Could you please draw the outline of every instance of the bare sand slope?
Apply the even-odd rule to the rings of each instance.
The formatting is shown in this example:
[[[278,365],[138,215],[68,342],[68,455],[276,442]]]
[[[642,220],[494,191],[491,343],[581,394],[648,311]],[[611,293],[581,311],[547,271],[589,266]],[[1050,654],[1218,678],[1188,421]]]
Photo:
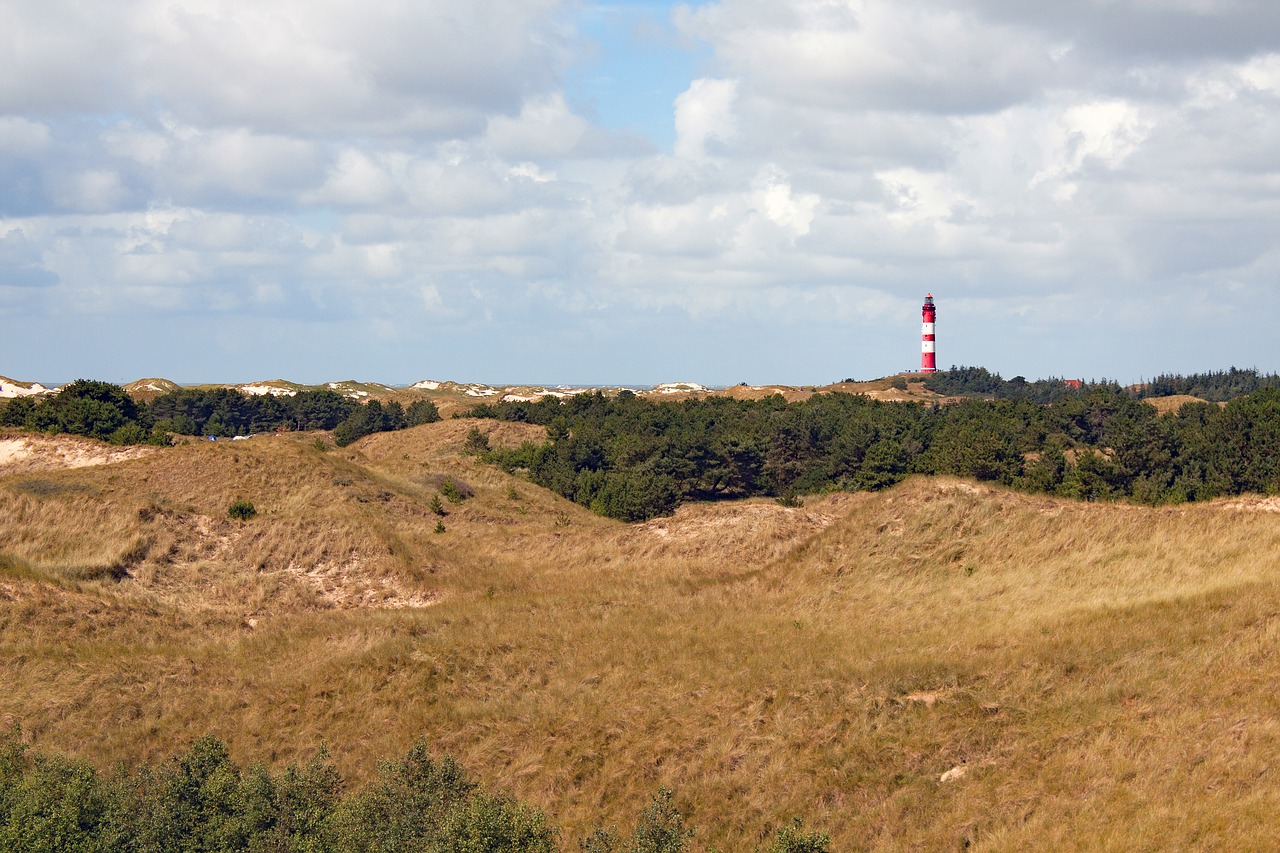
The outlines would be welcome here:
[[[152,447],[114,447],[95,441],[66,435],[54,437],[0,434],[0,475],[87,467],[138,458],[154,452]]]

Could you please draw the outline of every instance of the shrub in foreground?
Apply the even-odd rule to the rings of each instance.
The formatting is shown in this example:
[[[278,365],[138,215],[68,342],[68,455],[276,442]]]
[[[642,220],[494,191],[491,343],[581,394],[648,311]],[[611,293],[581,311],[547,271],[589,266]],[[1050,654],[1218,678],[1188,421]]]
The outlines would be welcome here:
[[[0,735],[0,851],[91,853],[375,853],[422,850],[426,853],[555,853],[562,850],[560,835],[540,810],[502,794],[485,791],[450,757],[433,757],[425,741],[418,740],[401,759],[382,762],[372,783],[350,793],[323,748],[310,760],[274,774],[260,764],[243,769],[230,756],[227,746],[212,735],[199,738],[188,751],[155,768],[120,769],[106,778],[84,761],[28,749],[16,728]],[[590,853],[683,853],[694,834],[674,802],[672,791],[663,788],[654,795],[628,839],[600,828],[572,847]],[[798,819],[779,831],[768,853],[828,853],[828,837],[804,831]]]

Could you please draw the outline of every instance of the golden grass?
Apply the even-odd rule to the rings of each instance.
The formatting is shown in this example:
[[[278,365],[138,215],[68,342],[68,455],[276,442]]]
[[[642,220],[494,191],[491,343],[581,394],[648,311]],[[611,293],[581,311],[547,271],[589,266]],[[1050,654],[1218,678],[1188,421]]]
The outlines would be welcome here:
[[[1201,398],[1189,395],[1171,395],[1167,396],[1143,398],[1143,402],[1150,404],[1161,414],[1178,412],[1183,406],[1189,403],[1202,403],[1207,402]],[[1223,407],[1226,403],[1217,403],[1218,407]]]
[[[284,763],[327,741],[340,768],[357,781],[423,733],[490,783],[543,807],[573,838],[597,823],[629,825],[657,785],[672,786],[705,845],[742,851],[795,813],[833,835],[833,849],[1262,849],[1271,846],[1280,787],[1269,766],[1280,740],[1274,685],[1280,677],[1280,517],[1240,504],[1159,509],[1071,503],[942,479],[914,479],[884,493],[811,498],[797,511],[762,500],[684,507],[675,517],[630,527],[609,521],[457,453],[470,423],[461,420],[370,437],[345,450],[317,451],[313,435],[183,447],[99,468],[0,479],[0,680],[0,724],[19,722],[36,743],[100,762],[159,760],[206,731],[225,737],[240,760]],[[441,535],[427,506],[441,475],[468,483],[476,496],[449,508]],[[484,422],[495,443],[537,438],[535,427]],[[224,518],[229,502],[252,499],[262,515],[242,525]],[[132,577],[116,583],[74,569],[125,564]]]

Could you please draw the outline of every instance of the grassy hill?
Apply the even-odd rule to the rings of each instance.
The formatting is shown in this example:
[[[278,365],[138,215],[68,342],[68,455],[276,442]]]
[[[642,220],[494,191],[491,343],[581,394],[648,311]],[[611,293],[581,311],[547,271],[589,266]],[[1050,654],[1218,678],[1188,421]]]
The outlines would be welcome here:
[[[31,448],[21,468],[0,466],[0,724],[18,724],[38,746],[82,755],[105,768],[119,760],[156,762],[210,731],[227,741],[238,760],[280,766],[326,743],[347,778],[368,778],[377,759],[400,754],[422,733],[493,786],[544,808],[572,841],[598,823],[628,825],[660,784],[670,786],[698,832],[698,849],[748,850],[793,814],[833,836],[833,849],[1262,849],[1271,846],[1280,784],[1269,766],[1280,742],[1277,715],[1280,523],[1269,498],[1156,510],[1031,497],[951,479],[914,479],[886,492],[811,498],[798,510],[759,500],[683,506],[674,517],[626,527],[460,454],[472,425],[508,447],[541,432],[520,423],[448,421],[369,437],[339,451],[325,434],[260,436],[244,442],[200,442],[73,469],[57,465],[59,447]],[[431,508],[446,478],[472,497]],[[259,514],[245,523],[227,519],[228,505],[249,499]]]

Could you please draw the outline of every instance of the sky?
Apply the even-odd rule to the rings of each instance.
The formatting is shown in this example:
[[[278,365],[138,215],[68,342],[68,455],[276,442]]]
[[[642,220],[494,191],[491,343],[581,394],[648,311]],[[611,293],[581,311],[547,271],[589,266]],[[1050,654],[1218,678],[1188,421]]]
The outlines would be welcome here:
[[[1247,367],[1280,371],[1275,336],[1280,258],[1280,3],[1270,0],[722,0],[704,2],[457,0],[0,0],[0,376],[53,383],[81,377],[123,382],[150,375],[189,382],[369,380],[401,385],[424,379],[545,384],[816,383],[880,377],[920,365],[920,306],[926,291],[937,299],[938,365],[982,365],[1005,376],[1111,378],[1130,383],[1161,373]]]

